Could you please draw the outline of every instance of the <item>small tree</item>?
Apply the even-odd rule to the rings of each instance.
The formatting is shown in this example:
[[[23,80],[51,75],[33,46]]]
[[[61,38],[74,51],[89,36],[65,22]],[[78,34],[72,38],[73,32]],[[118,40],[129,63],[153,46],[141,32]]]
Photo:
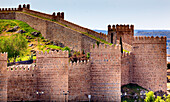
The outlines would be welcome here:
[[[8,52],[8,59],[14,58],[14,63],[16,59],[16,58],[18,55],[22,55],[25,51],[25,50],[27,47],[27,41],[25,37],[23,35],[19,34],[16,34],[8,38],[5,38],[1,39],[0,48],[0,52]]]
[[[87,56],[88,60],[90,57],[90,53],[88,51]]]
[[[158,95],[156,99],[154,96],[154,92],[152,91],[150,91],[147,93],[146,94],[145,102],[170,102],[170,95],[166,96],[165,94],[163,97],[163,98],[159,96]]]

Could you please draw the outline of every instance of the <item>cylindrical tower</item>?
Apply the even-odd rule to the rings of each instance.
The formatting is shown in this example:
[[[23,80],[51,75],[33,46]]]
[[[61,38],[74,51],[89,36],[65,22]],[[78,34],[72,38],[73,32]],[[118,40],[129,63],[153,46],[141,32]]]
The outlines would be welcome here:
[[[91,55],[91,74],[91,92],[92,100],[96,102],[96,101],[109,102],[120,102],[121,100],[121,58],[120,47],[118,44],[117,46],[111,45],[113,46],[107,45],[99,45],[99,48],[96,44],[94,49],[92,45],[92,48],[90,49]]]

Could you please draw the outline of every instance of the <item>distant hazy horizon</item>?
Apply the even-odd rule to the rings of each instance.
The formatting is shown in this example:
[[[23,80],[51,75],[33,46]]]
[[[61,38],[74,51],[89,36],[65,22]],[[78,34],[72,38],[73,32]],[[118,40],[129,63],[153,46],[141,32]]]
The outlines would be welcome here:
[[[31,9],[42,12],[46,13],[51,14],[54,12],[65,12],[65,19],[81,26],[92,29],[98,29],[107,30],[107,25],[111,24],[133,24],[135,25],[135,29],[140,29],[149,30],[147,29],[155,30],[159,29],[160,30],[170,30],[170,13],[168,13],[170,10],[170,0],[0,0],[0,8],[5,8],[18,7],[19,4],[29,4],[31,5]]]

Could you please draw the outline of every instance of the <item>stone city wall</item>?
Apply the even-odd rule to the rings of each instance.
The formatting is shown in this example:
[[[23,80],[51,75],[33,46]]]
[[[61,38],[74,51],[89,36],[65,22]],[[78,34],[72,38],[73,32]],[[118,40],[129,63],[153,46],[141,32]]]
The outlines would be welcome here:
[[[0,53],[0,102],[7,102],[7,68],[6,70],[7,66],[7,53]]]
[[[0,12],[0,19],[15,19],[15,12]]]
[[[167,84],[166,69],[167,71],[166,62],[166,37],[155,37],[151,36],[153,37],[134,37],[133,48],[133,53],[132,53],[134,57],[133,60],[133,77],[132,82],[137,84],[147,89],[154,91],[162,90],[166,92],[167,88]]]
[[[31,67],[25,66],[27,67],[21,66],[23,67],[8,67],[7,70],[8,81],[7,85],[8,85],[7,87],[8,101],[36,101],[37,97],[36,90],[37,92],[37,75],[36,70],[34,66],[29,66]]]
[[[104,45],[99,45],[99,48],[97,45],[93,46],[92,44],[90,52],[91,56],[90,58],[91,62],[91,90],[92,100],[95,101],[113,101],[120,102],[121,100],[121,96],[120,98],[121,92],[121,58],[120,45],[115,45],[117,46],[112,45],[112,46],[102,44]]]
[[[68,99],[66,95],[66,98],[63,94],[63,91],[66,92],[68,91],[68,61],[69,63],[68,52],[66,51],[61,51],[57,52],[55,51],[53,52],[48,52],[50,53],[44,52],[46,53],[41,52],[37,52],[36,56],[37,56],[36,64],[37,68],[37,91],[40,93],[38,97],[36,98],[40,101],[57,101],[62,102],[66,99],[64,98]]]
[[[125,53],[125,51],[122,55],[121,60],[121,86],[131,83],[131,79],[132,75],[131,72],[132,74],[132,66],[133,68],[132,63],[132,55],[129,53]]]
[[[69,72],[68,81],[69,97],[69,101],[74,101],[72,102],[79,101],[88,101],[88,95],[90,95],[90,83],[91,79],[90,74],[90,68],[91,64],[88,60],[86,63],[86,61],[84,62],[70,63],[69,66]]]

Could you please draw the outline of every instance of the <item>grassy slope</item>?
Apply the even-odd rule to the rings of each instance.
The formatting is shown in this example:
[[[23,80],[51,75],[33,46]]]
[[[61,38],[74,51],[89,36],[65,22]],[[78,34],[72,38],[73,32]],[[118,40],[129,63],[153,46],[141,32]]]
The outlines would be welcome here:
[[[26,38],[26,36],[31,36],[32,38],[33,39],[28,40],[32,42],[28,43],[28,45],[33,44],[33,46],[32,47],[28,47],[25,51],[24,54],[16,59],[18,61],[22,60],[23,61],[28,60],[31,54],[31,52],[29,51],[33,50],[37,50],[45,52],[46,50],[48,53],[49,49],[46,48],[50,48],[60,50],[64,50],[67,48],[62,48],[58,46],[50,45],[46,45],[44,44],[50,42],[51,41],[45,42],[42,41],[45,40],[42,36],[41,33],[39,37],[34,37],[36,36],[31,35],[31,32],[38,32],[38,31],[32,28],[26,23],[21,21],[15,20],[6,20],[0,19],[0,39],[2,40],[11,36],[17,33],[13,32],[6,32],[7,29],[12,28],[15,26],[19,26],[19,30],[21,29],[27,32],[23,34]],[[33,59],[36,59],[36,56],[34,56]],[[11,61],[13,60],[12,58]]]

